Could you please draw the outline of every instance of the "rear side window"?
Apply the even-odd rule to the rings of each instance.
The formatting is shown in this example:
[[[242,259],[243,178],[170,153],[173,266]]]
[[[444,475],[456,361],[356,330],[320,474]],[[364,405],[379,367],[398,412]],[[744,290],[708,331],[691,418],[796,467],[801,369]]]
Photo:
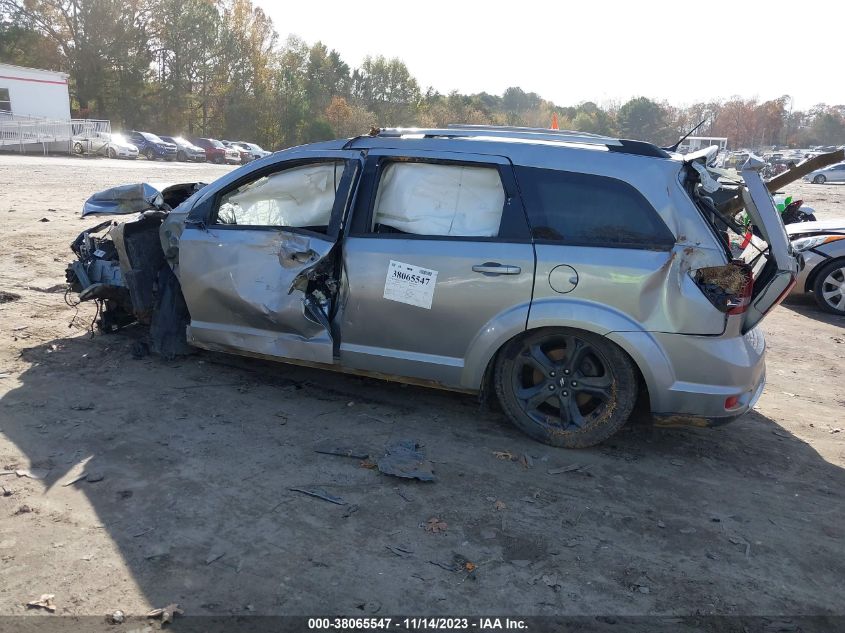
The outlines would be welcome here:
[[[538,168],[516,167],[517,178],[525,203],[534,239],[572,244],[617,247],[670,249],[675,244],[675,238],[655,210],[642,194],[629,184],[615,178]]]
[[[399,233],[428,236],[471,237],[494,237],[498,235],[504,207],[505,195],[498,169],[490,166],[473,166],[457,164],[439,164],[423,162],[394,162],[386,165],[380,179],[375,201],[371,231],[375,233]]]

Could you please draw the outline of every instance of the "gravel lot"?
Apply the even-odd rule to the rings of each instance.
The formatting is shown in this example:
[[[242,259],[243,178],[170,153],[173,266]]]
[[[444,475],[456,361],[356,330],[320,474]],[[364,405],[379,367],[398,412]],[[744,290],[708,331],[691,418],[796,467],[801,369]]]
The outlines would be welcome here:
[[[188,615],[257,614],[618,614],[845,614],[845,391],[842,386],[843,320],[823,313],[810,301],[785,304],[763,322],[768,341],[768,386],[755,411],[720,429],[655,429],[640,420],[601,447],[577,451],[556,450],[536,443],[514,431],[497,409],[485,410],[467,396],[209,353],[169,362],[155,358],[133,359],[129,348],[143,333],[135,327],[114,335],[88,335],[93,306],[68,307],[63,300],[65,264],[73,258],[68,245],[82,229],[100,220],[79,218],[82,203],[93,191],[128,182],[211,181],[229,167],[5,155],[0,157],[0,290],[20,296],[0,307],[0,614],[47,613],[24,605],[42,594],[55,594],[56,614],[99,616],[118,608],[131,615],[178,602]],[[387,441],[417,439],[435,463],[435,483],[410,482],[378,474],[355,459],[319,454],[313,448],[322,439],[361,446],[379,455]],[[825,219],[845,215],[845,185],[790,187]],[[318,486],[348,502],[339,506],[288,490]],[[448,570],[457,554],[477,565],[474,572]],[[424,528],[432,517],[447,525],[440,533]],[[41,480],[1,472],[27,469]],[[582,469],[553,475],[548,471],[576,465]],[[495,452],[511,452],[519,461],[502,460]],[[67,486],[83,470],[94,476]]]

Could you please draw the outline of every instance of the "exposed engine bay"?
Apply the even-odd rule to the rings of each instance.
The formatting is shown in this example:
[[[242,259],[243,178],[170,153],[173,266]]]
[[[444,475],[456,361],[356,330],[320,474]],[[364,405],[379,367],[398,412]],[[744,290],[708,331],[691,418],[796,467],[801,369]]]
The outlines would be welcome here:
[[[174,208],[203,187],[205,183],[189,183],[157,189],[149,185],[133,185],[111,189],[95,194],[86,204],[83,214],[113,214],[140,213],[136,219],[122,222],[107,220],[81,233],[70,246],[78,259],[67,266],[66,276],[70,289],[78,293],[80,301],[94,301],[98,307],[95,326],[102,332],[112,332],[135,322],[149,326],[152,350],[168,358],[188,351],[185,335],[188,314],[178,281],[166,261],[159,237],[159,230],[163,221]],[[92,203],[100,208],[91,211]]]

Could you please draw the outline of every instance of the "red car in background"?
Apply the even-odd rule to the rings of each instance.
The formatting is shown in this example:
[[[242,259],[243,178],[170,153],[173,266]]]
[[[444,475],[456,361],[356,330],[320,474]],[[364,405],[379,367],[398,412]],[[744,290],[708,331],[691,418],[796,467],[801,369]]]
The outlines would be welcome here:
[[[219,140],[207,138],[196,138],[191,141],[205,150],[207,161],[218,164],[241,164],[241,159],[240,152],[233,148],[228,148]]]

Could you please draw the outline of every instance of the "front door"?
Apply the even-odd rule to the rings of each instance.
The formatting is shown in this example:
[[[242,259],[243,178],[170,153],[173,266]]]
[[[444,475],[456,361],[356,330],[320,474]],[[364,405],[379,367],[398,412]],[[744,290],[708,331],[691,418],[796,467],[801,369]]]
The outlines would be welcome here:
[[[509,160],[503,157],[446,152],[374,150],[369,153],[351,222],[343,247],[343,291],[337,320],[342,334],[340,361],[345,367],[435,381],[449,387],[478,388],[475,371],[467,371],[473,343],[505,322],[526,324],[534,277],[534,251]]]
[[[360,152],[343,151],[301,152],[275,164],[245,171],[244,175],[200,200],[187,217],[179,245],[179,265],[177,270],[191,319],[187,332],[189,343],[207,349],[325,363],[333,363],[336,336],[328,321],[335,308],[334,260],[340,224],[360,167]]]

